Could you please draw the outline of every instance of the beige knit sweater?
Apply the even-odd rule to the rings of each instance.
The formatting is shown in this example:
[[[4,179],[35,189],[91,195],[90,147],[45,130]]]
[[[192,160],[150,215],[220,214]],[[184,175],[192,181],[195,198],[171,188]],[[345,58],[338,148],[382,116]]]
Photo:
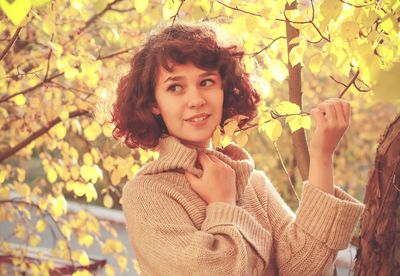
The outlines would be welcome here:
[[[185,169],[198,176],[202,176],[202,170],[197,167],[197,150],[185,146],[175,137],[160,138],[160,158],[147,164],[123,188],[122,202],[128,233],[143,275],[282,275],[333,275],[333,264],[338,250],[348,247],[356,223],[365,206],[335,185],[335,197],[305,182],[299,207],[295,215],[285,203],[264,173],[254,169],[254,162],[246,151],[233,144],[220,151],[204,149],[197,149],[214,155],[232,167],[236,173],[237,197],[237,206],[219,202],[207,205],[191,188],[183,173]]]

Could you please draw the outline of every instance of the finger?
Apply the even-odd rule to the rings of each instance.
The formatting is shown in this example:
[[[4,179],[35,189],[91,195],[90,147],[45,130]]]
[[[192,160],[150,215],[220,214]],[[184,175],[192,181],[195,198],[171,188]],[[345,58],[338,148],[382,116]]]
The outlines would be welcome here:
[[[184,172],[187,179],[191,185],[196,184],[198,180],[198,178],[194,175],[187,171]]]
[[[326,116],[325,116],[327,120],[328,123],[332,123],[336,121],[336,113],[335,109],[332,105],[332,103],[323,102],[318,105],[318,108],[325,112]]]
[[[207,156],[211,158],[210,159],[216,163],[225,163],[223,162],[218,158],[215,156],[211,154],[210,154]]]
[[[204,169],[216,163],[205,153],[200,151],[198,153],[198,160],[202,168]]]
[[[335,110],[336,116],[337,121],[339,124],[344,126],[346,123],[344,112],[344,110],[342,104],[343,101],[337,98],[333,98],[326,101],[330,103],[331,103]]]
[[[351,106],[349,102],[345,101],[342,102],[342,108],[343,106],[345,120],[347,124],[348,125],[349,125],[351,113]]]
[[[311,108],[310,114],[313,121],[316,125],[316,126],[320,126],[326,123],[326,119],[323,115],[323,111],[318,108],[313,108],[312,110]]]

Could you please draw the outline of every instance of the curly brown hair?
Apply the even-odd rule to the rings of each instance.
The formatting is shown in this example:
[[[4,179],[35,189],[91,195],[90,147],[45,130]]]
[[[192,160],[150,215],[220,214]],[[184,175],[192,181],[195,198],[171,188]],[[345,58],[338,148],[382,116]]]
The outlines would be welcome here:
[[[129,73],[120,79],[116,92],[116,100],[112,108],[111,114],[114,125],[113,136],[116,140],[122,140],[125,145],[131,148],[153,149],[157,147],[159,138],[164,134],[169,133],[162,118],[151,113],[150,107],[155,101],[155,89],[157,76],[160,66],[171,72],[173,68],[170,66],[170,62],[177,64],[191,63],[204,70],[216,70],[220,73],[224,94],[223,111],[221,123],[222,128],[225,120],[237,115],[242,115],[249,117],[239,123],[239,129],[257,115],[257,105],[260,100],[259,94],[252,86],[242,63],[244,52],[237,45],[223,46],[218,42],[215,30],[210,26],[203,24],[199,25],[178,24],[165,28],[157,34],[153,34],[131,60],[131,65]]]

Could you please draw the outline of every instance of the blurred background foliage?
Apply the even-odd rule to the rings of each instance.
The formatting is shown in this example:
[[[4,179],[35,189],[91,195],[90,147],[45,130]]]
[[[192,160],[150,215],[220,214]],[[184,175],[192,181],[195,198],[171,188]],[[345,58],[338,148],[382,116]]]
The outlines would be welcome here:
[[[125,244],[121,242],[112,226],[99,220],[88,212],[67,213],[68,200],[119,209],[119,200],[123,184],[134,175],[143,164],[158,157],[158,152],[128,149],[113,140],[109,112],[118,80],[128,70],[130,59],[152,30],[183,21],[195,22],[202,21],[212,22],[220,28],[220,36],[223,43],[237,43],[246,51],[244,63],[263,100],[257,123],[266,121],[264,110],[274,110],[288,98],[288,63],[302,65],[303,112],[307,112],[321,101],[331,97],[336,97],[348,86],[343,98],[352,104],[352,116],[351,125],[335,155],[335,182],[361,201],[375,153],[378,138],[399,111],[398,77],[399,48],[399,20],[400,2],[395,0],[374,1],[354,0],[297,1],[297,10],[285,11],[285,6],[294,0],[261,1],[167,0],[104,1],[72,0],[0,0],[0,222],[14,223],[13,233],[0,233],[1,250],[13,256],[13,265],[21,271],[28,270],[34,274],[54,268],[53,262],[30,263],[23,257],[27,249],[14,249],[9,245],[13,239],[33,247],[40,246],[46,227],[53,227],[60,235],[52,249],[52,254],[84,266],[89,264],[87,249],[95,243],[100,244],[103,253],[114,257],[116,265],[107,264],[105,270],[108,275],[119,274],[138,267],[135,261],[127,258]],[[290,137],[291,131],[299,127],[310,128],[309,120],[301,120],[289,127],[281,117],[270,121],[268,126],[249,129],[245,140],[240,141],[254,158],[257,168],[265,171],[290,206],[296,209],[297,201],[289,188],[289,176],[300,195],[302,179],[297,171]],[[285,24],[286,19],[301,32],[299,38],[289,43],[297,45],[288,54]],[[68,246],[74,239],[78,246],[73,249]],[[109,232],[112,237],[105,237],[100,229]],[[312,126],[307,132],[308,137],[312,132]],[[289,173],[284,172],[282,162]]]

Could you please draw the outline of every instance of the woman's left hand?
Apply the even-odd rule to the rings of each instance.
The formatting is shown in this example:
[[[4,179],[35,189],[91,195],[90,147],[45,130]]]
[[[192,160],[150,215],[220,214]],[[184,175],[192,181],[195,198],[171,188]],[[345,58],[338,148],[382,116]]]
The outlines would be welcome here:
[[[316,128],[310,142],[310,155],[327,156],[332,156],[340,140],[349,126],[351,111],[350,105],[347,101],[337,98],[331,98],[317,105],[317,107],[312,109],[310,112],[312,119],[316,124]]]

